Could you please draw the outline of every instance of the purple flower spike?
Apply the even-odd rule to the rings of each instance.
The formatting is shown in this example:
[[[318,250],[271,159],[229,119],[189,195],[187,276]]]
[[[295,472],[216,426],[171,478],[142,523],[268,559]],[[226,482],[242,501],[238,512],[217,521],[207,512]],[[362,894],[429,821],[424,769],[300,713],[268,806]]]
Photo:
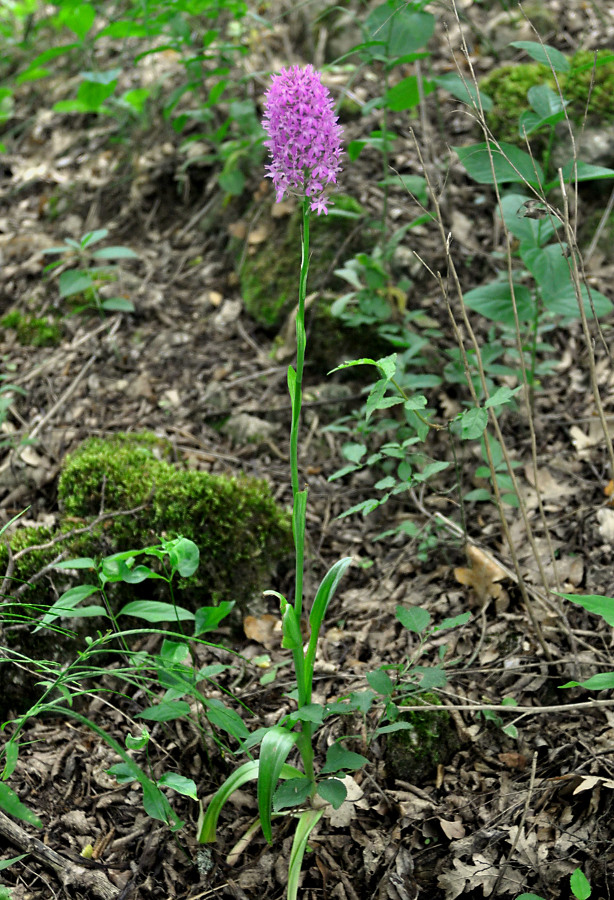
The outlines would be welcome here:
[[[333,111],[333,101],[328,90],[322,84],[318,73],[309,65],[303,69],[297,66],[282,70],[279,75],[273,76],[272,83],[265,96],[263,125],[269,137],[265,144],[271,155],[272,163],[266,166],[267,176],[273,179],[278,203],[282,200],[286,192],[310,199],[311,210],[328,213],[325,185],[336,184],[340,168],[342,130]]]

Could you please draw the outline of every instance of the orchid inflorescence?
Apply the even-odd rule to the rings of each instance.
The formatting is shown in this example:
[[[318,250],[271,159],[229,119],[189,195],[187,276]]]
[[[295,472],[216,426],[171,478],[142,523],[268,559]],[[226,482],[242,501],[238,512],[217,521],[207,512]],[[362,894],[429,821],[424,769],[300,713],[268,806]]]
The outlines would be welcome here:
[[[327,88],[322,85],[319,74],[309,65],[302,69],[298,66],[282,69],[279,75],[273,76],[272,83],[265,97],[265,112],[263,123],[269,139],[265,141],[273,161],[267,167],[267,177],[272,178],[278,203],[287,193],[309,198],[311,209],[319,214],[328,212],[325,185],[335,184],[340,171],[341,143],[342,130],[334,113],[334,103]]]

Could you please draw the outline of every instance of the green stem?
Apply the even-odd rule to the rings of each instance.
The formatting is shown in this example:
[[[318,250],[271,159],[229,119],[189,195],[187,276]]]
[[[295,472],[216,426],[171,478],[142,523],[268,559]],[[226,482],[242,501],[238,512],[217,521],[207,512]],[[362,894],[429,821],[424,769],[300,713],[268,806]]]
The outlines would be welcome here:
[[[292,411],[292,419],[290,441],[290,461],[293,498],[293,529],[296,560],[295,593],[294,606],[299,623],[302,615],[304,544],[306,512],[306,491],[300,491],[298,465],[298,439],[301,407],[302,403],[302,387],[306,342],[305,319],[305,306],[309,260],[309,199],[303,198],[302,219],[303,230],[302,241],[302,254],[296,322],[297,356],[294,377],[289,377]]]

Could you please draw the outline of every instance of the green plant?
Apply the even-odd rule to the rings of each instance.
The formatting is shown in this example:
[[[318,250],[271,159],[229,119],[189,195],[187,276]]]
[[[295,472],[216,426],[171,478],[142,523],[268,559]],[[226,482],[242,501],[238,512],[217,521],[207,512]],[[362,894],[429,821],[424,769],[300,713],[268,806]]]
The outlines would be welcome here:
[[[10,374],[2,373],[0,376],[0,430],[7,417],[15,393],[26,396],[27,392],[21,387],[10,382]],[[15,439],[8,436],[0,440],[0,449],[7,447],[13,447],[15,443]],[[26,439],[19,442],[23,445],[31,442]],[[13,368],[13,365],[7,363],[7,367]]]
[[[138,259],[137,254],[128,248],[121,246],[111,246],[91,250],[90,248],[108,236],[108,229],[100,229],[87,233],[78,241],[71,238],[65,239],[64,245],[50,248],[43,251],[44,255],[60,255],[61,258],[47,265],[43,271],[49,272],[64,266],[58,280],[59,291],[61,299],[72,298],[82,298],[82,302],[75,308],[75,312],[80,312],[91,307],[101,313],[118,311],[125,312],[134,312],[134,305],[124,297],[119,296],[105,299],[101,294],[101,287],[118,281],[119,269],[113,262],[128,259]],[[76,262],[76,268],[71,267]]]
[[[610,627],[614,628],[614,598],[598,595],[579,595],[562,593],[558,595],[583,608],[589,613],[601,616]],[[581,687],[587,690],[610,690],[614,688],[614,672],[602,672],[594,675],[582,682],[572,680],[561,686],[563,688]]]
[[[570,877],[570,889],[575,900],[587,900],[591,896],[592,890],[589,881],[580,868],[576,868]],[[533,893],[523,893],[516,898],[516,900],[545,900],[541,896]]]
[[[267,592],[279,599],[282,618],[283,647],[291,650],[297,687],[292,693],[298,708],[278,724],[254,733],[245,746],[261,745],[259,758],[243,764],[221,786],[202,815],[198,831],[199,842],[215,841],[219,814],[230,796],[246,782],[257,780],[259,821],[266,841],[272,844],[272,815],[284,809],[307,806],[297,813],[298,820],[290,856],[287,893],[288,900],[296,900],[301,866],[309,835],[323,815],[322,805],[313,802],[316,796],[338,808],[345,799],[344,773],[364,765],[367,759],[335,744],[328,751],[326,763],[317,777],[314,766],[314,733],[325,717],[322,705],[312,703],[312,686],[317,645],[326,610],[341,578],[351,562],[350,556],[336,562],[324,577],[316,593],[309,615],[309,637],[304,650],[302,633],[304,557],[307,502],[307,489],[301,489],[298,454],[303,375],[306,348],[305,307],[309,262],[310,208],[326,214],[328,199],[323,189],[325,183],[335,184],[340,165],[341,131],[332,112],[332,100],[311,65],[302,71],[297,65],[274,78],[265,103],[265,124],[269,137],[267,142],[272,162],[267,168],[280,201],[286,192],[299,195],[302,202],[302,252],[296,321],[296,366],[288,368],[288,387],[291,401],[290,468],[293,503],[292,520],[295,554],[295,590],[293,604],[275,590]],[[286,760],[295,746],[299,751],[303,770],[288,764]]]
[[[14,309],[0,320],[0,325],[6,328],[10,328],[16,331],[20,343],[37,347],[57,345],[61,339],[61,329],[58,323],[49,318],[38,317],[30,314],[23,314]]]
[[[177,134],[189,130],[183,149],[187,150],[193,141],[206,141],[207,153],[195,155],[204,161],[208,156],[221,163],[220,186],[230,194],[238,194],[243,190],[245,168],[259,153],[263,136],[247,86],[248,79],[237,79],[233,65],[249,52],[249,32],[243,20],[249,15],[246,0],[178,0],[171,4],[162,0],[97,6],[72,0],[58,0],[53,11],[37,3],[11,4],[10,15],[4,4],[0,20],[0,39],[14,58],[12,79],[20,84],[39,81],[64,70],[78,73],[78,90],[53,104],[54,112],[105,116],[113,126],[114,139],[128,143],[126,131],[134,137],[135,126],[145,129],[158,109]],[[112,67],[100,69],[100,47],[111,39],[122,47]],[[0,95],[0,119],[11,117],[13,88],[11,81]],[[153,84],[142,70],[153,55],[161,55],[160,75]],[[15,53],[14,38],[19,28],[4,19],[23,22],[27,35],[21,43],[20,53]],[[189,157],[187,166],[199,160]]]
[[[24,659],[9,647],[2,648],[4,657],[32,666],[37,672],[43,693],[33,706],[12,723],[12,734],[0,753],[5,765],[0,784],[0,808],[32,824],[41,824],[20,801],[5,782],[14,771],[19,751],[19,735],[30,718],[44,714],[67,715],[86,725],[107,742],[124,761],[109,770],[122,782],[137,780],[143,788],[145,812],[177,829],[183,824],[173,812],[161,788],[169,788],[196,799],[196,786],[191,780],[172,772],[155,777],[149,764],[146,773],[106,731],[74,709],[77,699],[86,692],[85,684],[104,675],[105,666],[95,664],[98,656],[104,661],[117,654],[122,664],[113,670],[113,675],[128,686],[139,687],[152,702],[136,716],[147,721],[166,722],[193,715],[185,696],[197,701],[201,712],[197,725],[202,734],[211,733],[221,743],[215,732],[222,731],[242,742],[249,734],[237,712],[218,699],[210,699],[202,693],[201,682],[211,682],[229,666],[221,664],[198,665],[192,644],[209,644],[202,636],[216,629],[233,607],[233,602],[225,602],[216,607],[202,607],[194,612],[179,606],[174,599],[173,582],[176,576],[189,577],[195,572],[199,562],[198,548],[192,541],[180,537],[140,550],[116,553],[97,562],[90,558],[71,559],[57,564],[57,570],[72,572],[80,570],[95,571],[95,583],[77,585],[66,590],[38,620],[34,631],[48,629],[61,634],[65,628],[64,621],[79,618],[107,619],[112,627],[108,633],[85,639],[85,649],[69,664]],[[136,585],[151,579],[166,582],[171,602],[131,601],[115,613],[108,594],[110,584]],[[127,640],[145,634],[163,636],[160,651],[155,655],[131,650]],[[9,598],[2,604],[3,622],[31,617],[34,611]],[[163,622],[175,623],[176,632],[164,631],[157,628],[119,630],[119,617],[143,620],[153,626]],[[126,738],[126,750],[146,750],[148,734],[144,728],[139,736]],[[136,561],[141,556],[158,561],[156,567]],[[90,602],[101,597],[102,603]]]

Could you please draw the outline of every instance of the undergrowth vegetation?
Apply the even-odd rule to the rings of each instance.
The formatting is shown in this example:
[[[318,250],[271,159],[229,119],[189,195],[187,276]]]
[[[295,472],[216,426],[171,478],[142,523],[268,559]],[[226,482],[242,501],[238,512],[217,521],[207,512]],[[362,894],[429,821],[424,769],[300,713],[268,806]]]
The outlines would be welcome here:
[[[584,131],[611,110],[614,54],[561,51],[552,37],[510,41],[514,62],[480,78],[468,45],[469,24],[452,2],[444,14],[462,37],[444,72],[430,58],[443,7],[423,0],[348,6],[355,43],[316,68],[287,59],[274,71],[249,64],[277,23],[269,8],[232,0],[92,4],[25,0],[0,6],[2,153],[17,156],[25,127],[20,111],[27,90],[35,91],[50,115],[84,121],[117,153],[117,173],[137,179],[137,148],[158,128],[158,141],[175,141],[181,183],[203,167],[214,175],[216,210],[238,209],[249,226],[228,244],[247,311],[269,333],[289,321],[270,350],[286,359],[288,441],[256,438],[288,460],[289,490],[243,472],[236,456],[231,474],[213,474],[178,463],[173,441],[132,421],[128,432],[86,439],[60,462],[54,523],[29,521],[27,508],[4,518],[1,549],[0,682],[3,686],[0,810],[40,830],[42,819],[23,798],[15,775],[32,721],[51,716],[81,724],[120,758],[106,771],[120,786],[138,783],[144,814],[203,844],[216,842],[227,825],[225,808],[255,782],[257,817],[226,855],[233,866],[260,829],[268,843],[284,850],[288,900],[298,898],[305,859],[318,826],[357,803],[362,778],[386,777],[416,784],[440,775],[461,744],[454,727],[459,708],[517,742],[526,710],[507,694],[492,702],[463,698],[455,673],[475,660],[485,637],[469,630],[494,606],[505,613],[501,580],[513,581],[535,651],[558,689],[606,692],[614,688],[611,670],[570,679],[561,673],[551,634],[562,634],[572,657],[579,646],[568,616],[578,607],[614,628],[614,602],[587,582],[578,592],[560,572],[561,546],[553,541],[551,509],[540,488],[544,459],[537,432],[548,382],[558,373],[568,334],[585,367],[581,377],[599,435],[599,493],[614,473],[610,397],[612,301],[591,276],[587,246],[578,236],[585,201],[597,195],[601,230],[614,168],[582,158]],[[421,603],[392,603],[395,626],[408,639],[405,656],[362,667],[360,686],[339,681],[326,699],[313,688],[331,610],[359,565],[367,573],[371,562],[349,548],[345,523],[358,521],[371,542],[405,547],[420,567],[451,543],[468,557],[453,575],[466,588],[465,609],[450,616],[432,612]],[[134,278],[143,256],[108,222],[40,249],[44,303],[15,304],[0,320],[26,368],[30,348],[55,349],[82,321],[99,339],[140,320]],[[353,498],[328,529],[338,529],[339,558],[321,558],[307,486],[313,467],[303,451],[316,433],[339,451],[327,472],[330,491],[347,484]],[[16,409],[28,398],[27,375],[7,359],[0,380],[0,445],[9,466],[37,448],[40,428],[29,432]],[[474,244],[467,261],[446,201],[446,179],[462,179],[477,208],[490,203],[496,240],[487,250]],[[210,772],[207,788],[168,759],[163,772],[148,756],[183,727],[193,730]],[[308,407],[304,385],[317,358],[334,381],[355,386],[356,394],[323,425]],[[418,136],[418,123],[448,103],[472,121],[464,140],[443,134],[450,156],[437,161]],[[277,608],[275,658],[244,656],[243,623],[262,614],[266,587]],[[264,717],[236,685],[251,666],[264,693],[284,678],[278,715]],[[111,705],[130,701],[121,741],[86,704],[102,694]],[[367,166],[379,206],[348,194],[346,185]],[[263,177],[274,183],[265,240],[258,237]],[[573,865],[570,888],[579,900],[592,892],[582,865]],[[58,188],[45,214],[56,225],[67,211],[67,192]],[[412,241],[427,232],[434,236],[433,259],[412,252]],[[200,817],[177,812],[182,797],[199,804]],[[437,299],[430,309],[416,294],[426,283]],[[487,520],[497,549],[485,548],[480,529]],[[304,575],[313,558],[321,573],[316,588]],[[575,706],[561,693],[546,715]],[[391,165],[403,145],[407,172]],[[214,424],[221,431],[232,410],[222,410]],[[439,883],[446,899],[456,895],[444,879]]]

